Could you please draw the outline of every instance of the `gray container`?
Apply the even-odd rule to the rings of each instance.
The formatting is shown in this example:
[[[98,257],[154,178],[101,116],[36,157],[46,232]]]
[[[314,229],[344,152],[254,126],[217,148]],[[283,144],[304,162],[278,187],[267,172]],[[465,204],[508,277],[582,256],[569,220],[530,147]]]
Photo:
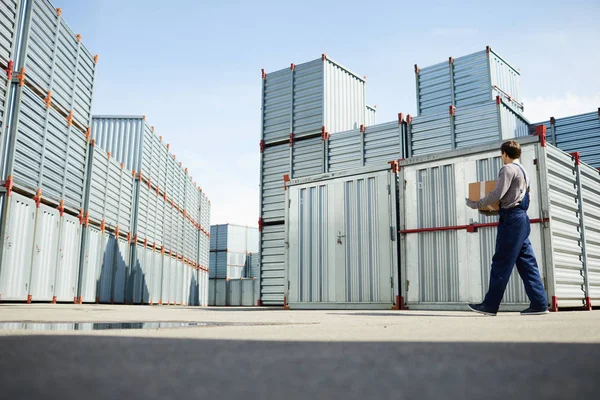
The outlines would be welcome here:
[[[399,289],[398,280],[398,257],[396,236],[396,174],[385,162],[384,167],[359,169],[348,172],[333,173],[290,181],[286,197],[289,207],[286,216],[285,268],[287,284],[282,288],[285,293],[284,304],[292,308],[390,308],[394,306]]]
[[[415,65],[418,116],[442,113],[450,106],[462,107],[487,103],[499,96],[519,113],[523,113],[520,82],[520,72],[509,64],[488,46],[486,50],[454,59],[450,57],[448,62],[444,62],[420,69]]]
[[[460,107],[449,107],[445,113],[427,114],[413,118],[408,118],[408,155],[417,156],[479,145],[500,140],[512,139],[529,135],[529,122],[525,119],[508,103],[499,97],[495,100],[475,105]]]
[[[263,69],[262,106],[262,140],[267,144],[286,140],[292,135],[296,137],[308,136],[321,133],[323,129],[329,132],[338,132],[355,128],[366,123],[365,80],[323,55],[321,59],[298,65],[293,64],[290,68],[266,74]],[[340,105],[346,112],[339,113]]]
[[[494,144],[404,160],[400,164],[400,180],[407,183],[400,187],[400,217],[402,269],[402,302],[415,309],[464,309],[466,303],[481,301],[487,289],[490,265],[495,243],[495,218],[482,216],[464,206],[464,198],[468,190],[468,183],[491,178],[499,167],[499,149],[501,141]],[[579,162],[579,155],[565,153],[536,137],[518,138],[523,150],[521,160],[531,182],[531,204],[528,213],[532,223],[530,237],[548,293],[551,308],[582,306],[589,308],[598,295],[598,257],[600,225],[596,212],[599,208],[600,176],[593,168]],[[527,299],[518,278],[513,275],[504,299],[504,309],[518,309],[527,306]]]
[[[552,118],[548,121],[530,125],[533,134],[537,125],[545,125],[547,129],[548,141],[562,150],[566,152],[579,152],[583,161],[589,165],[596,168],[600,168],[600,107],[597,112],[592,112],[558,119]]]

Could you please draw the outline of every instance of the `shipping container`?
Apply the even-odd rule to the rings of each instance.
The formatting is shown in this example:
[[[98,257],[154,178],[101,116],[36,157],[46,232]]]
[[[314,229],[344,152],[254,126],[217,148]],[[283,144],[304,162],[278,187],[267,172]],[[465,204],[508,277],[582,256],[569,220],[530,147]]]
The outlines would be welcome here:
[[[287,140],[291,137],[301,137],[319,134],[323,131],[336,132],[349,130],[365,124],[367,116],[365,80],[324,55],[320,59],[297,65],[292,64],[290,68],[270,73],[262,72],[263,81],[262,88],[262,143],[269,144]]]
[[[401,280],[401,302],[412,309],[465,309],[467,303],[481,301],[488,288],[490,266],[496,238],[497,217],[485,216],[464,206],[468,183],[494,179],[501,166],[499,146],[501,141],[493,144],[420,157],[413,157],[400,162],[400,184]],[[531,185],[531,203],[528,213],[531,220],[531,241],[548,294],[551,308],[555,310],[559,307],[590,307],[592,301],[598,297],[600,259],[597,255],[600,243],[599,205],[600,175],[598,171],[581,162],[578,154],[568,154],[546,143],[544,134],[540,131],[540,137],[518,138],[522,148],[521,163],[527,172]],[[507,309],[525,308],[528,303],[522,284],[515,271],[509,283],[502,308]]]
[[[399,294],[398,279],[397,227],[396,210],[396,181],[395,168],[383,162],[383,166],[332,173],[290,180],[285,200],[289,205],[286,215],[285,232],[285,279],[281,289],[285,292],[284,304],[292,308],[392,308]]]
[[[275,305],[283,306],[284,298],[285,276],[285,226],[283,222],[272,224],[266,224],[262,227],[261,234],[261,240],[260,263],[261,267],[260,274],[260,292],[261,304],[266,306]]]
[[[456,149],[480,145],[485,143],[527,136],[529,132],[529,122],[524,118],[508,103],[498,96],[497,100],[470,106],[459,107],[449,106],[444,113],[426,114],[415,118],[409,117],[408,122],[407,142],[409,155],[418,156]]]
[[[454,59],[450,57],[448,61],[420,69],[416,64],[415,69],[418,116],[422,116],[443,113],[450,106],[462,107],[488,103],[499,96],[519,114],[523,113],[520,79],[520,72],[508,63],[488,46],[486,50]]]
[[[552,118],[548,121],[534,124],[531,125],[530,129],[533,133],[537,125],[546,125],[548,134],[548,141],[562,150],[566,152],[579,152],[582,160],[589,165],[596,168],[600,168],[600,107],[596,112],[592,112],[563,118]]]

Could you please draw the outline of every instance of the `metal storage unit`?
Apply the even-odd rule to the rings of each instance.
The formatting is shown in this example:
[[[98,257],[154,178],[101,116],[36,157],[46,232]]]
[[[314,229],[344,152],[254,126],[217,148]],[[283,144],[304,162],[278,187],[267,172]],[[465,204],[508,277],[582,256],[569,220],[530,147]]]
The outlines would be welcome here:
[[[93,116],[92,120],[91,135],[99,147],[108,152],[117,160],[124,163],[126,168],[130,170],[140,171],[143,147],[144,132],[147,125],[144,116]]]
[[[55,300],[59,302],[67,302],[76,301],[78,284],[82,230],[82,226],[79,219],[66,213],[62,217],[61,225],[56,277],[54,288]]]
[[[211,272],[211,277],[233,279],[245,278],[249,272],[247,268],[248,262],[247,257],[250,252],[257,252],[259,243],[259,232],[257,228],[228,224],[211,226],[211,239],[214,243],[214,249],[211,249],[209,263],[209,268]]]
[[[335,172],[370,166],[380,165],[406,157],[406,138],[403,115],[399,114],[399,120],[377,125],[364,127],[351,131],[332,134],[327,142],[327,154],[328,172]]]
[[[247,261],[248,277],[251,278],[256,278],[256,279],[260,278],[260,252],[256,252],[252,253],[249,253],[247,257]]]
[[[396,180],[395,169],[384,163],[385,167],[360,169],[349,172],[333,173],[290,181],[286,196],[289,206],[286,215],[286,233],[285,268],[287,285],[283,287],[285,293],[284,304],[292,308],[389,308],[393,306],[399,293],[398,282],[398,263],[396,235]]]
[[[497,96],[497,100],[470,106],[458,107],[450,106],[447,113],[429,114],[413,118],[408,118],[408,146],[409,154],[417,156],[460,148],[475,146],[498,140],[504,140],[527,136],[529,132],[529,122],[525,119],[508,103]]]
[[[579,152],[581,156],[582,161],[595,168],[600,168],[600,107],[596,112],[592,112],[558,119],[552,118],[548,121],[531,125],[532,132],[537,125],[546,125],[548,134],[548,141],[562,150],[568,152]]]
[[[365,126],[371,126],[376,125],[376,107],[367,105],[366,108]]]
[[[501,142],[489,145],[408,159],[400,162],[400,181],[407,183],[400,187],[400,220],[402,268],[402,302],[411,308],[438,309],[464,309],[464,303],[481,301],[488,287],[489,271],[496,233],[497,219],[484,216],[463,206],[468,183],[488,179],[496,173],[499,166],[499,149]],[[590,306],[594,294],[591,283],[596,281],[592,266],[597,264],[595,256],[591,258],[586,254],[594,253],[597,245],[598,219],[587,215],[585,209],[595,210],[598,204],[597,195],[600,191],[600,175],[588,166],[579,163],[579,156],[567,154],[545,143],[544,133],[540,131],[540,137],[519,138],[522,148],[521,162],[528,173],[531,185],[531,205],[528,213],[532,221],[530,237],[548,293],[552,308],[575,306]],[[524,307],[527,299],[515,271],[504,299],[504,308]],[[585,234],[593,231],[589,239]]]
[[[41,204],[37,211],[33,250],[30,282],[28,299],[32,299],[35,295],[35,300],[42,301],[52,301],[54,296],[54,288],[56,281],[56,272],[58,257],[58,249],[61,217],[59,211]]]
[[[2,217],[2,236],[3,240],[0,276],[0,300],[26,300],[30,292],[29,288],[31,271],[31,265],[35,228],[36,206],[34,201],[14,193],[10,196],[1,193],[3,210]]]
[[[283,176],[290,173],[290,149],[288,143],[265,148],[262,154],[261,161],[261,206],[260,215],[263,222],[279,221],[283,221],[284,215],[284,185]]]
[[[442,113],[450,106],[461,107],[486,103],[499,96],[519,113],[523,112],[520,83],[520,72],[509,64],[488,46],[486,50],[454,59],[450,57],[448,61],[420,69],[415,65],[418,116]]]
[[[292,64],[290,68],[266,74],[263,69],[262,102],[262,138],[265,145],[288,139],[291,133],[295,138],[321,133],[323,128],[330,132],[337,132],[355,128],[366,123],[365,80],[323,55],[320,59],[297,65]]]
[[[17,14],[19,9],[19,0],[5,0],[0,5],[0,69],[6,71],[6,75],[0,71],[0,126],[3,126],[4,116],[6,101],[9,97],[9,90],[10,88],[8,75],[12,68],[10,67],[14,49],[13,47],[16,37]]]

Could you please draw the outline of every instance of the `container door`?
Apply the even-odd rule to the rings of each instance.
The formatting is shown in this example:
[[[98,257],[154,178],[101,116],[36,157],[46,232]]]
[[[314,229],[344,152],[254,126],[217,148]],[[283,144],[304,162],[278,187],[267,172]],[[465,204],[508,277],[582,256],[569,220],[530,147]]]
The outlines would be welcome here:
[[[135,251],[134,264],[132,267],[133,281],[133,285],[132,302],[135,304],[142,304],[142,296],[144,284],[144,279],[143,275],[142,266],[145,262],[145,250],[143,246],[139,244],[137,244],[134,249]]]
[[[60,238],[55,286],[55,292],[56,300],[60,302],[74,301],[77,295],[77,286],[79,270],[79,262],[81,243],[81,225],[78,219],[72,215],[65,214],[62,218],[62,222]]]
[[[150,301],[152,304],[159,303],[161,299],[162,283],[163,259],[163,255],[158,251],[154,251],[153,254],[153,288],[152,293],[150,297]]]
[[[141,270],[143,278],[142,297],[142,303],[146,304],[150,304],[150,299],[154,293],[152,293],[154,288],[154,279],[153,273],[154,263],[153,252],[152,248],[145,248],[142,250],[144,254],[144,261],[141,265]]]
[[[40,205],[37,214],[31,277],[31,281],[29,294],[33,300],[40,301],[49,301],[53,300],[56,275],[61,217],[59,211],[44,205]]]
[[[170,289],[170,285],[171,263],[171,257],[166,254],[163,258],[162,280],[161,293],[161,300],[163,304],[168,304],[170,299],[169,297]]]
[[[333,306],[365,308],[390,307],[393,303],[394,283],[397,278],[394,272],[397,267],[395,208],[395,176],[385,171],[334,180],[290,187],[288,221],[288,301],[290,305],[313,307]]]
[[[10,203],[6,205],[5,227],[3,241],[2,262],[0,266],[0,300],[26,300],[29,293],[29,289],[35,222],[36,209],[34,201],[13,193],[10,197],[2,198]]]

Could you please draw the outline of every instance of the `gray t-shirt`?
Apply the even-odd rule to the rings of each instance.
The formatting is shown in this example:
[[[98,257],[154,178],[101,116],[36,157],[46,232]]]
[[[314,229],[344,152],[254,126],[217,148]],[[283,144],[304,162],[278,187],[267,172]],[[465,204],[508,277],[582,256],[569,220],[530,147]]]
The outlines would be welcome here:
[[[499,173],[496,188],[485,197],[477,202],[477,207],[481,209],[497,202],[500,202],[500,208],[505,209],[513,208],[519,204],[523,198],[527,189],[528,185],[522,172],[517,163],[503,165]]]

